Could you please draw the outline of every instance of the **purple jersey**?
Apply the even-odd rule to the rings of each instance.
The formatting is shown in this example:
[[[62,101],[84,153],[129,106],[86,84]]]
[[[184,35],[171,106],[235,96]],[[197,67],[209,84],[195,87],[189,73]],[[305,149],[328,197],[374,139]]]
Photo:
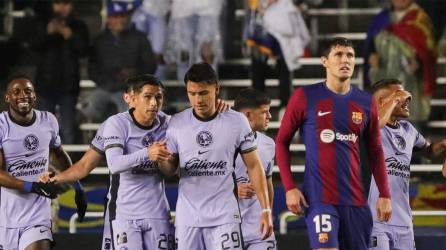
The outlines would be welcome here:
[[[179,193],[176,211],[176,226],[209,227],[232,223],[240,223],[240,215],[237,200],[233,192],[235,183],[233,177],[235,156],[240,152],[245,153],[256,149],[255,139],[246,117],[242,114],[232,110],[218,114],[214,117],[205,121],[198,118],[193,114],[193,110],[190,108],[173,116],[167,131],[168,150],[178,155],[180,171]]]
[[[105,124],[108,121],[104,121],[99,127],[94,138],[92,140],[90,144],[90,147],[99,153],[103,155],[105,155],[104,138],[103,136]]]
[[[400,121],[397,127],[384,126],[381,130],[381,135],[390,186],[392,207],[393,212],[390,221],[385,224],[400,226],[412,226],[412,220],[411,209],[409,203],[409,190],[410,168],[410,163],[413,150],[421,149],[426,146],[426,140],[413,126],[409,121]],[[375,207],[379,195],[374,178],[372,178],[368,202],[371,207]],[[376,209],[372,209],[373,220],[378,222],[377,218]]]
[[[128,166],[128,170],[118,173],[113,174],[111,179],[109,209],[110,220],[119,219],[127,220],[142,219],[165,219],[169,218],[169,208],[165,194],[165,190],[164,179],[156,163],[149,160],[148,155],[139,162],[132,166]],[[152,143],[164,139],[167,126],[170,116],[160,112],[150,128],[144,127],[136,122],[133,117],[131,110],[111,116],[106,122],[103,135],[107,158],[109,158],[109,149],[116,147],[121,147],[124,151],[124,155],[129,155],[138,151],[147,150],[147,146]]]
[[[34,110],[34,120],[31,125],[22,126],[14,122],[7,111],[0,114],[0,148],[4,153],[6,171],[11,175],[19,179],[32,182],[38,181],[39,177],[45,172],[48,171],[49,153],[50,148],[57,148],[61,146],[58,123],[55,117],[49,112]],[[25,227],[31,224],[49,223],[51,219],[50,210],[50,199],[31,193],[1,187],[0,218],[0,225],[4,227],[11,228]]]
[[[259,231],[259,226],[260,216],[262,212],[262,209],[256,195],[249,199],[239,199],[239,205],[241,214],[243,239],[246,241],[259,240],[261,239],[261,235]],[[264,134],[257,132],[256,135],[256,140],[258,152],[267,178],[272,176],[274,162],[275,148],[274,140]],[[235,173],[237,183],[245,183],[250,182],[246,167],[241,157],[239,155],[236,159]],[[274,236],[273,235],[264,241],[274,240]]]

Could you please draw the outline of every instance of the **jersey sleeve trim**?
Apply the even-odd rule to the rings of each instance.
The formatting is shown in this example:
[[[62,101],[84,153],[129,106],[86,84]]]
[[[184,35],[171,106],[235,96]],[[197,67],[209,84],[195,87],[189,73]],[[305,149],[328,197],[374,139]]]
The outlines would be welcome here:
[[[244,154],[257,150],[257,146],[253,146],[253,147],[243,150],[240,151],[241,154]]]
[[[124,146],[121,144],[116,144],[118,143],[114,144],[111,144],[106,146],[105,149],[106,150],[111,148],[118,147],[124,149]]]
[[[90,148],[97,152],[98,153],[102,155],[105,155],[105,152],[99,149],[99,148],[92,144],[90,144]],[[114,145],[109,145],[112,146]]]

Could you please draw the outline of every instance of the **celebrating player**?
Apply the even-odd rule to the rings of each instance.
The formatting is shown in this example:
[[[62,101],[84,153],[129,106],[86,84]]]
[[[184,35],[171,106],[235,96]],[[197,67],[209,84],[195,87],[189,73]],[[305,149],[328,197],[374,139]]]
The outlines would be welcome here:
[[[360,141],[365,141],[367,145],[368,160],[379,189],[379,197],[375,205],[379,221],[388,221],[391,215],[391,201],[381,142],[376,104],[370,95],[351,85],[350,81],[355,65],[355,52],[351,42],[344,38],[335,38],[330,41],[321,58],[321,62],[326,71],[326,81],[300,88],[294,92],[289,103],[276,139],[276,159],[278,163],[282,180],[286,191],[286,200],[288,209],[297,214],[302,212],[306,206],[306,222],[311,248],[316,249],[367,249],[372,227],[372,217],[362,181],[359,156]],[[290,166],[290,154],[289,147],[294,134],[299,129],[306,147],[306,157],[303,192],[296,188]]]
[[[217,113],[215,102],[219,92],[219,86],[216,73],[208,63],[199,63],[193,65],[186,74],[184,79],[190,103],[192,107],[172,117],[167,132],[167,144],[163,149],[158,160],[161,164],[161,169],[167,174],[175,174],[179,168],[180,181],[179,186],[179,194],[176,211],[176,236],[178,240],[178,249],[242,249],[242,243],[240,233],[240,215],[236,198],[233,192],[235,183],[232,177],[234,170],[234,158],[239,152],[247,167],[249,176],[262,209],[259,229],[262,233],[262,239],[269,237],[272,232],[271,210],[267,192],[266,180],[262,164],[257,153],[254,135],[245,116],[238,112],[232,111]]]
[[[374,84],[372,87],[373,96],[378,104],[380,116],[380,123],[386,124],[381,128],[381,136],[383,145],[385,161],[389,180],[392,199],[392,207],[394,211],[392,218],[387,222],[380,221],[375,211],[372,211],[374,223],[372,232],[371,245],[372,249],[386,250],[391,249],[414,249],[414,238],[411,209],[409,202],[409,193],[410,163],[413,151],[422,151],[425,156],[430,157],[434,157],[446,152],[446,140],[436,143],[430,143],[416,130],[412,124],[404,119],[408,118],[410,113],[409,104],[411,100],[411,96],[409,92],[405,91],[400,81],[396,79],[383,79]],[[379,192],[375,181],[372,177],[368,202],[371,207],[378,199]]]
[[[8,111],[0,113],[0,183],[1,187],[0,218],[0,246],[4,249],[49,249],[52,241],[50,200],[44,197],[55,198],[58,191],[56,185],[49,183],[36,183],[40,176],[47,171],[49,162],[61,169],[66,168],[72,164],[66,152],[62,149],[59,134],[59,129],[56,118],[49,112],[35,110],[36,98],[34,87],[29,78],[22,76],[17,76],[8,81],[5,100],[8,105]],[[85,214],[86,202],[79,183],[76,184],[76,204],[78,208],[78,212],[80,219]]]
[[[234,109],[242,113],[246,116],[255,135],[255,139],[257,144],[257,149],[267,178],[268,196],[270,203],[270,207],[272,208],[274,192],[272,180],[272,173],[274,164],[275,146],[274,140],[262,133],[267,130],[269,121],[271,119],[270,108],[270,98],[262,92],[254,89],[248,88],[239,92],[234,103]],[[258,223],[262,210],[247,173],[247,169],[241,157],[236,157],[235,171],[238,190],[238,194],[242,223],[242,234],[244,242],[244,249],[249,250],[272,250],[276,249],[276,242],[274,234],[263,240],[258,229]]]

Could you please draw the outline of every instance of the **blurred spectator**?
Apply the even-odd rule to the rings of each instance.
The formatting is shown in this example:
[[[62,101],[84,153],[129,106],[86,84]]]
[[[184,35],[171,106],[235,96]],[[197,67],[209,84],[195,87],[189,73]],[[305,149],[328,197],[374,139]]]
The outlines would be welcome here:
[[[186,72],[192,64],[199,62],[206,62],[212,65],[216,70],[217,62],[221,57],[222,53],[221,48],[221,40],[219,18],[225,0],[173,0],[172,5],[171,19],[173,27],[172,37],[174,45],[175,60],[177,64],[177,76],[178,80],[182,81]]]
[[[52,5],[53,14],[49,20],[39,27],[38,38],[37,36],[31,47],[38,53],[35,81],[36,92],[39,93],[39,109],[49,111],[55,114],[57,105],[58,109],[62,138],[64,143],[72,144],[75,140],[76,123],[75,118],[76,109],[75,108],[79,92],[80,72],[79,58],[85,56],[87,52],[89,40],[87,27],[84,22],[76,18],[72,15],[73,7],[71,0],[53,0]]]
[[[133,13],[132,17],[132,21],[135,25],[136,29],[146,34],[148,39],[151,43],[153,51],[157,59],[157,69],[155,74],[158,78],[162,80],[166,79],[166,69],[164,57],[164,52],[166,47],[167,25],[167,14],[170,9],[171,0],[144,0],[141,6]]]
[[[291,0],[246,0],[246,20],[244,37],[246,41],[247,48],[245,52],[249,54],[251,58],[251,78],[253,83],[253,87],[261,91],[265,91],[265,82],[269,70],[268,63],[268,59],[275,59],[276,63],[276,69],[279,81],[280,98],[282,108],[286,107],[290,94],[292,86],[291,79],[291,72],[300,67],[298,62],[310,40],[309,32],[302,17],[299,9],[295,6]]]
[[[144,33],[136,30],[129,20],[132,13],[134,5],[132,3],[115,1],[109,3],[107,7],[107,26],[105,30],[101,32],[95,40],[92,49],[89,62],[89,77],[96,83],[97,87],[88,98],[87,106],[83,108],[84,114],[90,121],[102,121],[107,117],[117,112],[122,112],[128,109],[128,105],[123,100],[122,95],[125,87],[124,80],[130,76],[137,74],[154,73],[156,69],[156,60],[150,44]]]
[[[435,68],[436,60],[431,21],[425,12],[412,0],[392,0],[392,7],[389,9],[385,9],[375,17],[368,31],[366,44],[365,77],[366,85],[384,78],[395,78],[399,80],[403,83],[405,89],[411,93],[413,98],[410,109],[413,122],[418,123],[419,129],[422,129],[423,124],[428,120],[430,112],[430,101],[434,91],[436,77]]]

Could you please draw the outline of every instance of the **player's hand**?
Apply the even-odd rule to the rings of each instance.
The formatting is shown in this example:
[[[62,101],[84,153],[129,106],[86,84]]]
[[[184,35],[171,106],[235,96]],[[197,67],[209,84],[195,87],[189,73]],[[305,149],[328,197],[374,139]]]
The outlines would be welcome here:
[[[80,222],[82,222],[85,216],[85,215],[87,208],[87,203],[88,205],[84,191],[81,189],[75,189],[75,202],[77,209],[78,219],[76,219]]]
[[[51,176],[54,176],[54,173],[50,172],[46,172],[40,176],[38,181],[44,183],[52,182],[51,181]]]
[[[168,151],[167,147],[167,143],[164,139],[163,141],[152,143],[148,148],[149,159],[152,161],[165,161],[169,160],[172,156],[172,154]]]
[[[381,222],[386,222],[390,220],[392,212],[391,200],[388,198],[379,198],[376,205],[378,220]]]
[[[273,233],[272,214],[271,210],[267,211],[263,211],[261,215],[261,222],[260,220],[261,226],[261,234],[262,240],[266,239],[267,238]]]
[[[24,191],[37,194],[51,199],[55,199],[56,198],[59,191],[58,187],[54,184],[52,183],[32,182],[25,182],[24,187]]]
[[[238,198],[241,199],[249,199],[253,196],[255,195],[255,191],[250,183],[239,183],[237,184],[238,192]]]
[[[288,210],[295,214],[300,214],[304,211],[302,205],[308,208],[308,204],[303,194],[299,189],[295,188],[286,192],[286,202]]]
[[[229,110],[230,106],[227,102],[221,99],[217,99],[216,103],[217,111],[220,113],[225,112]]]

